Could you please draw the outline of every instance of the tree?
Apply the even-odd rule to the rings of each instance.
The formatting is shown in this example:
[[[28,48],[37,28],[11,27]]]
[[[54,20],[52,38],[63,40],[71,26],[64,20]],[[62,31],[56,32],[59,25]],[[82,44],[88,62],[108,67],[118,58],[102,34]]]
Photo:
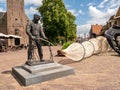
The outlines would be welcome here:
[[[74,16],[69,12],[67,10],[65,7],[65,6],[62,0],[43,0],[42,3],[43,3],[38,9],[41,14],[42,17],[43,27],[46,35],[49,39],[50,40],[55,43],[57,43],[61,38],[60,38],[61,36],[63,40],[64,39],[66,40],[64,41],[73,40],[76,36],[76,24],[74,23],[75,19],[75,16]]]
[[[69,40],[74,40],[76,37],[76,26],[75,22],[74,22],[76,18],[74,18],[76,17],[72,15],[71,12],[67,12],[68,22],[69,22],[68,29],[66,29],[67,31],[66,30],[67,34],[67,37],[65,37]]]

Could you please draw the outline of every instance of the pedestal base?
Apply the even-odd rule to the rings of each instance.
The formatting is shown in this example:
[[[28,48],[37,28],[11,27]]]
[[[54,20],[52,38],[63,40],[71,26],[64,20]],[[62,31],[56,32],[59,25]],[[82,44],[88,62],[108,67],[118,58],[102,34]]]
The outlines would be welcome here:
[[[12,68],[12,72],[15,76],[23,85],[28,86],[26,85],[31,85],[36,83],[40,83],[41,82],[46,81],[57,78],[66,76],[67,75],[74,74],[74,71],[72,67],[67,66],[56,63],[49,63],[45,64],[31,66],[27,65],[17,66]]]
[[[41,63],[39,59],[39,61],[35,61],[31,63],[30,62],[25,64],[28,64],[26,65],[32,66],[44,64],[51,63],[53,63],[55,61],[45,60],[42,62]]]

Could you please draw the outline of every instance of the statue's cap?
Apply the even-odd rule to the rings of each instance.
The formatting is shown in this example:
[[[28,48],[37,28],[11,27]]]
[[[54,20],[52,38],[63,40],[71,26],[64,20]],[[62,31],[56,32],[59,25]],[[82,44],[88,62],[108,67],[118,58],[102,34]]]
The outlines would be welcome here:
[[[36,16],[40,18],[40,15],[36,14],[34,14],[34,17],[36,17]]]

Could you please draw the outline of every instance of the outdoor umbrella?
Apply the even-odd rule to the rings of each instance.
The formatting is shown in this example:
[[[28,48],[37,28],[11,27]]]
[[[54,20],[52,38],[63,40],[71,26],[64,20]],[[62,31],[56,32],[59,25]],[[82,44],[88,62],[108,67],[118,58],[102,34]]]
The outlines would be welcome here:
[[[5,34],[1,33],[0,34],[0,38],[8,38],[9,36]]]
[[[9,36],[8,34],[9,38],[22,38],[22,37],[15,35],[10,34]]]

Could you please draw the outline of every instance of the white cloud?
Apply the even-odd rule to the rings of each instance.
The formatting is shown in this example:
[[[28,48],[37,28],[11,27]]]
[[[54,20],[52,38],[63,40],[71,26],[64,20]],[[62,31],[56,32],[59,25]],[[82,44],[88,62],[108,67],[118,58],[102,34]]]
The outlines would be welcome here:
[[[120,5],[120,0],[103,0],[102,2],[95,7],[95,6],[92,5],[94,4],[89,4],[89,9],[88,7],[89,11],[89,15],[91,16],[91,19],[87,21],[87,23],[96,24],[105,24],[112,15],[116,14],[116,12],[118,8]]]
[[[103,2],[101,2],[98,6],[98,7],[103,9],[114,8],[118,7],[120,4],[120,0],[103,0]]]
[[[25,5],[29,5],[40,6],[42,4],[42,0],[24,0],[25,4]]]
[[[78,13],[82,15],[84,15],[84,12],[81,10],[79,10]]]
[[[67,4],[66,5],[65,4],[66,8],[70,8],[72,6]]]
[[[25,5],[29,5],[40,6],[42,4],[42,0],[24,0],[25,4]],[[0,4],[6,3],[6,0],[0,0]]]
[[[0,12],[5,12],[5,10],[4,9],[0,7]]]
[[[6,0],[0,0],[0,3],[6,3]]]
[[[81,10],[77,11],[74,9],[68,9],[69,13],[70,11],[74,16],[78,16],[79,14],[83,15],[85,13]]]
[[[103,8],[104,8],[105,5],[104,4],[109,1],[107,0],[102,0],[104,1],[100,3],[98,7]]]
[[[95,4],[94,2],[90,2],[92,3],[88,3],[87,6],[91,6]]]
[[[91,24],[86,24],[84,25],[78,25],[77,28],[77,35],[81,35],[88,34],[90,30],[91,26]]]
[[[91,17],[91,19],[86,22],[92,24],[97,24],[95,23],[100,24],[106,21],[107,20],[103,20],[106,18],[104,18],[106,14],[99,10],[95,7],[91,6],[89,6],[89,13]]]
[[[72,13],[73,15],[78,16],[79,15],[78,11],[77,13],[75,9],[69,9],[68,11]]]
[[[120,6],[120,0],[110,0],[110,4],[109,2],[107,6],[110,8],[115,8],[119,6]]]
[[[91,6],[89,6],[89,12],[92,17],[100,18],[104,16],[104,13],[99,10],[95,7]]]
[[[6,0],[0,0],[0,12],[7,12],[5,10],[6,4]]]
[[[94,3],[92,3],[92,2],[88,4],[88,9],[89,15],[88,16],[92,18],[88,19],[86,23],[88,24],[82,25],[77,26],[77,34],[79,35],[80,34],[84,35],[84,33],[89,33],[91,26],[91,24],[99,24],[103,25],[106,24],[106,23],[112,15],[116,14],[116,12],[118,8],[120,5],[120,0],[103,0],[101,3],[96,6],[92,6],[96,4]]]
[[[107,22],[110,17],[111,16],[115,14],[117,9],[118,8],[112,8],[114,9],[108,8],[105,10],[98,9],[98,8],[93,6],[89,6],[89,14],[91,17],[91,19],[87,21],[87,23],[96,24],[105,24],[106,22],[106,20]]]
[[[36,7],[30,7],[29,9],[25,9],[26,14],[30,16],[31,15],[35,14],[39,14],[39,13],[36,9]]]

